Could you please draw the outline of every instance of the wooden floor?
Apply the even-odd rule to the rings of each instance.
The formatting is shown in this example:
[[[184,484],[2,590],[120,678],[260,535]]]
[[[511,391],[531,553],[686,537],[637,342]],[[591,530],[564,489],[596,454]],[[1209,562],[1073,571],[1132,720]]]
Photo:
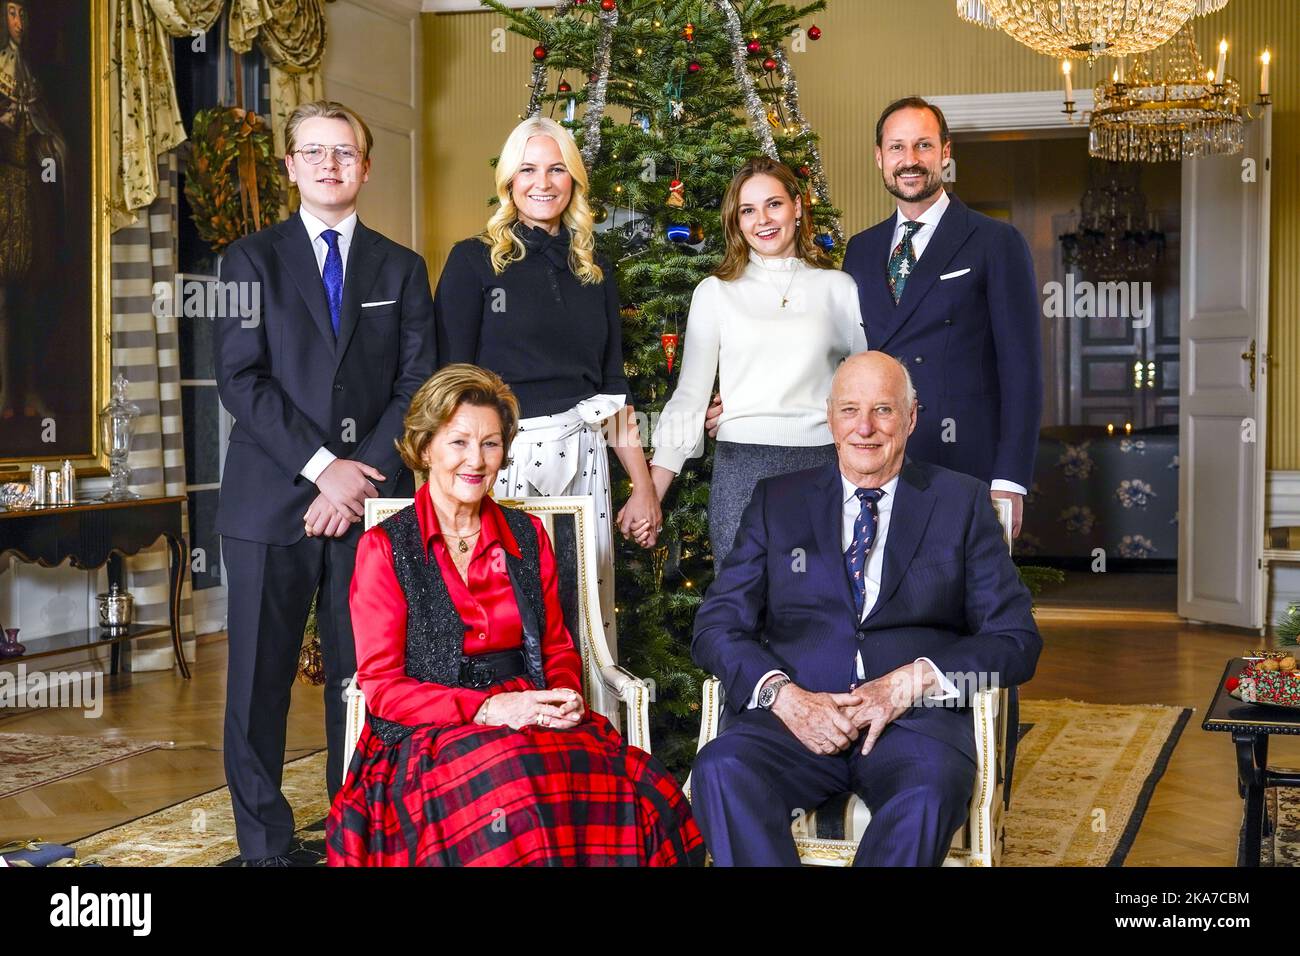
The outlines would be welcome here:
[[[1156,615],[1137,624],[1116,621],[1113,615],[1088,616],[1046,608],[1040,623],[1046,646],[1035,679],[1023,688],[1025,698],[1064,698],[1101,703],[1158,703],[1196,708],[1155,794],[1127,863],[1132,866],[1232,866],[1242,810],[1235,786],[1235,759],[1229,738],[1200,730],[1201,719],[1226,660],[1258,644],[1250,633],[1179,624]],[[192,681],[164,672],[119,675],[107,679],[103,718],[86,721],[78,711],[43,710],[0,716],[0,732],[121,736],[175,741],[175,749],[154,751],[0,800],[0,843],[20,836],[67,842],[135,818],[225,784],[221,751],[226,645],[222,639],[201,641]],[[324,746],[321,690],[296,684],[288,729],[288,760]],[[1274,765],[1300,767],[1300,738],[1273,738],[1270,759]]]

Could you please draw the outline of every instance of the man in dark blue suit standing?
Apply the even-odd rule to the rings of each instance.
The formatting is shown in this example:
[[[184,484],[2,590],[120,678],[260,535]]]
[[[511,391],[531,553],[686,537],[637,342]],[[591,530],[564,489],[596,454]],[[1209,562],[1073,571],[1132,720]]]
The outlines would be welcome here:
[[[838,452],[837,464],[760,481],[743,516],[735,544],[697,615],[692,650],[695,662],[721,680],[732,720],[700,753],[693,769],[693,809],[715,863],[722,865],[798,865],[791,827],[793,811],[814,809],[835,795],[854,791],[873,813],[855,860],[856,865],[939,865],[966,815],[975,775],[975,741],[966,697],[981,687],[1016,685],[1032,677],[1042,643],[1030,611],[1030,598],[1010,559],[986,484],[976,478],[906,458],[907,443],[917,421],[916,395],[904,365],[880,352],[864,352],[846,359],[835,376],[827,417]]]
[[[235,419],[224,468],[217,521],[228,579],[228,667],[224,741],[225,764],[242,858],[253,865],[287,865],[295,820],[281,788],[290,695],[309,608],[314,595],[325,675],[326,785],[331,799],[340,786],[346,714],[342,685],[357,669],[348,600],[366,497],[414,494],[413,476],[403,468],[394,444],[413,393],[434,371],[433,307],[426,265],[420,256],[362,225],[356,214],[356,199],[369,174],[372,137],[363,120],[341,104],[325,101],[300,105],[288,120],[286,167],[301,196],[301,210],[288,219],[232,243],[224,256],[220,279],[253,293],[259,306],[254,316],[217,319],[215,349],[220,400]]]
[[[917,427],[908,451],[913,458],[959,471],[990,483],[993,496],[1009,498],[1013,506],[1013,537],[1019,534],[1024,496],[1031,483],[1043,403],[1039,299],[1029,248],[1016,228],[973,211],[943,189],[943,170],[952,150],[943,112],[919,97],[908,97],[886,106],[877,123],[875,156],[886,189],[897,199],[897,213],[849,240],[843,267],[857,282],[868,347],[890,353],[908,366],[919,394]]]

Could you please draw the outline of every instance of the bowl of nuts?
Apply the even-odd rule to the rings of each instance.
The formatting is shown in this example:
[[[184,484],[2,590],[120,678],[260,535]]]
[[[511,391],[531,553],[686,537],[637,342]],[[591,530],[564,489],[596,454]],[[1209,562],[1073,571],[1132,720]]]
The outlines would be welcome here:
[[[1247,664],[1236,677],[1229,679],[1227,688],[1232,696],[1247,703],[1294,708],[1300,708],[1300,670],[1296,654],[1300,652],[1300,648],[1293,650],[1260,652],[1246,658]]]

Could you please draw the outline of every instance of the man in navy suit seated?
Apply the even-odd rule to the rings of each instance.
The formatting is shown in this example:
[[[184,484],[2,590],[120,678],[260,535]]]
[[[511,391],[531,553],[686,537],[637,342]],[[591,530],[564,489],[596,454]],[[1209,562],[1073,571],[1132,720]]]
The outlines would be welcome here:
[[[735,544],[696,617],[692,654],[699,665],[721,679],[730,713],[721,734],[702,750],[693,769],[693,808],[716,865],[798,865],[791,819],[846,791],[858,794],[872,813],[855,865],[939,865],[965,818],[974,783],[976,752],[968,698],[979,689],[1020,684],[1032,677],[1042,642],[1030,612],[1031,600],[1009,556],[986,483],[963,474],[905,458],[907,440],[916,424],[916,396],[906,368],[884,352],[863,352],[846,359],[834,378],[827,417],[838,452],[838,464],[760,481],[744,514]]]

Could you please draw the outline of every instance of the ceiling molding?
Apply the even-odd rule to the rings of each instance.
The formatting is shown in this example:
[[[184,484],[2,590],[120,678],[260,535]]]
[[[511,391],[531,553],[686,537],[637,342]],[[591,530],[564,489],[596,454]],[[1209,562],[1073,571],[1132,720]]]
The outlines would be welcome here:
[[[431,13],[492,12],[491,8],[485,7],[477,0],[423,0],[421,11]],[[555,6],[554,0],[504,0],[507,6],[514,8],[550,8]]]
[[[1093,91],[1089,88],[1075,89],[1076,105],[1075,122],[1071,124],[1063,110],[1063,91],[1054,90],[1013,93],[939,95],[924,97],[942,110],[951,132],[1042,129],[1088,129],[1082,117],[1093,108]]]

